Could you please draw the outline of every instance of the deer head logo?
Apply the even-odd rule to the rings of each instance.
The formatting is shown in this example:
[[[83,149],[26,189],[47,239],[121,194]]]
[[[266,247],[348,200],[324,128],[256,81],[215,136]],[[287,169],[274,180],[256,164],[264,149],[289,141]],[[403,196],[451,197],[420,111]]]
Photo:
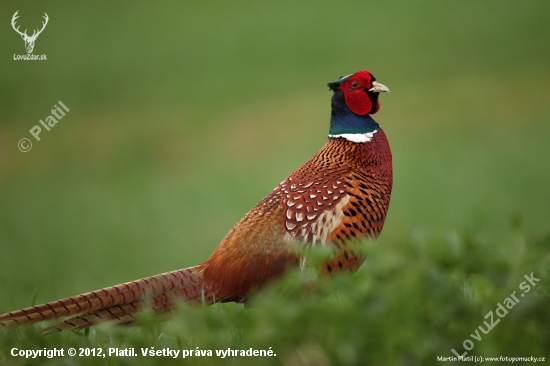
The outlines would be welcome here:
[[[27,29],[23,32],[19,31],[19,27],[16,28],[16,20],[19,16],[18,15],[18,10],[13,16],[11,23],[14,30],[19,34],[20,34],[25,43],[25,47],[28,54],[32,53],[37,38],[47,25],[49,19],[47,14],[44,15],[45,22],[43,22],[42,29],[38,30],[34,30],[32,36],[28,36],[26,33]]]

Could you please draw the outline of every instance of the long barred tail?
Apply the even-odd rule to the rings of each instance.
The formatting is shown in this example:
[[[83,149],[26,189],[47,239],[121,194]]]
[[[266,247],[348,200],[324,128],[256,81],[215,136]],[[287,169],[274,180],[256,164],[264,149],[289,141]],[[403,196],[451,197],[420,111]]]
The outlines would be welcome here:
[[[172,309],[178,299],[193,305],[204,301],[208,303],[212,302],[212,297],[203,287],[202,276],[204,269],[203,265],[197,266],[165,273],[79,295],[48,303],[27,308],[0,315],[0,328],[32,323],[64,317],[71,317],[43,331],[47,333],[69,329],[78,329],[85,328],[100,322],[109,321],[116,323],[126,323],[132,321],[135,313],[148,306],[156,312],[160,312]]]

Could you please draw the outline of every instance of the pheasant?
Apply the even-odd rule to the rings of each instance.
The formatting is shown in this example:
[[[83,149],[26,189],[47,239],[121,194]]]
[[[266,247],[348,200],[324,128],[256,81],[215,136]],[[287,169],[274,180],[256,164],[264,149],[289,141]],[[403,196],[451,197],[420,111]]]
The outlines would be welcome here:
[[[389,145],[384,132],[371,116],[379,110],[379,92],[390,92],[387,87],[377,81],[369,71],[363,70],[340,78],[327,85],[333,93],[328,141],[317,153],[278,185],[230,230],[209,258],[200,265],[165,273],[0,315],[0,328],[64,317],[69,318],[43,331],[47,332],[84,328],[102,321],[121,323],[131,322],[138,311],[150,306],[155,313],[171,310],[179,298],[192,305],[219,302],[239,302],[266,283],[280,276],[290,267],[300,265],[301,259],[298,248],[306,246],[329,246],[333,251],[318,267],[321,276],[331,276],[340,272],[353,272],[362,264],[364,257],[352,244],[361,239],[377,237],[381,232],[388,210],[392,186],[392,159]]]

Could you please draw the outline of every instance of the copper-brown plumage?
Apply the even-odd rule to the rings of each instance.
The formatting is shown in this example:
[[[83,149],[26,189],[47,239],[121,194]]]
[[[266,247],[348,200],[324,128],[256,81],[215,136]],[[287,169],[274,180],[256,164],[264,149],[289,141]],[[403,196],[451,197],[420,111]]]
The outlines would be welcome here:
[[[153,276],[76,296],[0,315],[0,328],[52,319],[67,318],[45,332],[86,327],[107,320],[124,324],[133,320],[134,314],[147,307],[159,312],[170,310],[179,299],[191,304],[209,304],[220,301],[240,301],[267,282],[282,275],[289,267],[298,265],[301,260],[297,247],[307,245],[328,245],[333,249],[330,258],[320,264],[319,272],[325,276],[344,271],[353,272],[365,260],[352,243],[369,237],[374,238],[380,234],[388,209],[392,185],[392,167],[390,150],[385,134],[369,115],[378,112],[378,93],[388,90],[365,69],[328,85],[333,90],[331,126],[328,141],[315,155],[284,180],[267,196],[253,208],[231,229],[208,259],[201,265]]]

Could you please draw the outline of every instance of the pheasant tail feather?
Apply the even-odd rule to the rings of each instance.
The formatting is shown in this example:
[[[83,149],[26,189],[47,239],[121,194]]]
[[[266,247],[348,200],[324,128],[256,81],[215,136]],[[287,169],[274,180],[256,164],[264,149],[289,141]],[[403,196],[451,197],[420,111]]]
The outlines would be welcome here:
[[[133,315],[138,312],[146,305],[151,305],[154,312],[162,312],[170,309],[174,306],[174,302],[180,299],[192,305],[203,302],[212,303],[215,295],[209,293],[203,286],[202,281],[203,265],[197,266],[165,273],[137,280],[48,303],[39,305],[0,315],[0,328],[32,323],[64,317],[72,317],[52,327],[46,329],[45,332],[69,329],[78,329],[87,327],[103,321],[113,321],[117,323],[126,323],[133,320]]]

